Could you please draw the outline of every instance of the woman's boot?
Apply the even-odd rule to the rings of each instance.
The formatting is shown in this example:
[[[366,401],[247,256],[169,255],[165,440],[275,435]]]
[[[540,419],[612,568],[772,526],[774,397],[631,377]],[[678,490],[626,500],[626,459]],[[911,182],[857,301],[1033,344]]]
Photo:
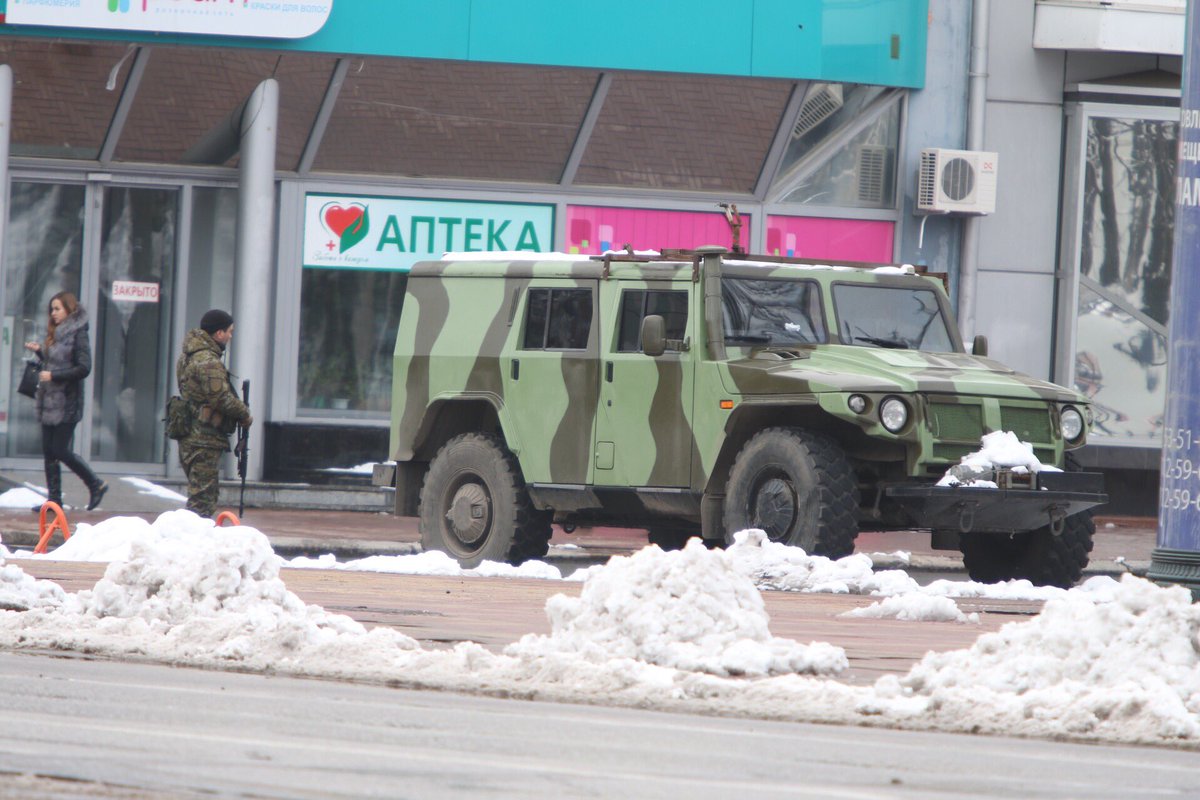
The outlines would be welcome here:
[[[89,500],[85,510],[91,511],[95,509],[99,506],[104,495],[108,489],[108,484],[96,478],[97,482],[89,487]]]
[[[89,491],[89,498],[86,508],[88,512],[98,507],[104,495],[108,490],[108,484],[101,479],[81,457],[72,452],[67,454],[63,461],[83,482]]]
[[[56,503],[62,508],[62,488],[61,465],[57,460],[53,462],[48,462],[44,464],[47,489],[47,501]],[[36,512],[40,512],[42,505],[37,505],[32,510]]]

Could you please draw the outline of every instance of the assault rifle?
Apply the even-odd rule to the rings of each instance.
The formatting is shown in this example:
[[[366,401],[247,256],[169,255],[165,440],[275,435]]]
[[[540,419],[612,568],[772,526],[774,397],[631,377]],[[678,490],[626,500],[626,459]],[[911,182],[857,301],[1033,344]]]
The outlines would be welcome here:
[[[237,473],[241,480],[238,514],[239,521],[244,512],[244,497],[248,468],[248,452],[249,428],[244,425],[239,425],[237,431],[237,439],[234,450],[237,460]],[[249,409],[249,391],[250,381],[246,378],[242,383],[242,401]]]

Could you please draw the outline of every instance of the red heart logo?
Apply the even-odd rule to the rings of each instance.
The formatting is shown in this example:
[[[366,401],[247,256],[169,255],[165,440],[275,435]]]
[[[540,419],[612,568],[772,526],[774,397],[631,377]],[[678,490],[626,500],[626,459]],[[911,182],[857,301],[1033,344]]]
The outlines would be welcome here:
[[[324,212],[324,223],[332,232],[340,238],[346,230],[361,224],[364,214],[364,209],[360,206],[343,207],[338,205],[329,205]]]

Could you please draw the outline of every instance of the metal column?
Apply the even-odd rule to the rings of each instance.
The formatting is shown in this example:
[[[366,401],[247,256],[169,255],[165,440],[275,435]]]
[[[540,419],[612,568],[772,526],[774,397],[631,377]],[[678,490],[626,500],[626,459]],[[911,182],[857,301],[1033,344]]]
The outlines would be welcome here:
[[[250,448],[247,477],[258,481],[262,475],[262,444],[270,374],[268,354],[272,352],[270,337],[273,320],[271,312],[275,207],[275,167],[279,101],[279,85],[273,78],[260,83],[246,103],[242,117],[239,174],[239,199],[236,241],[235,334],[233,338],[231,358],[233,371],[240,377],[251,380],[251,404],[255,422],[250,431]]]
[[[1180,584],[1191,589],[1194,599],[1200,599],[1200,318],[1195,311],[1200,298],[1200,159],[1196,158],[1200,142],[1200,66],[1200,23],[1195,4],[1188,2],[1182,99],[1170,310],[1168,378],[1160,491],[1158,536],[1148,575],[1154,581]]]
[[[3,244],[6,238],[9,215],[9,163],[12,123],[13,74],[10,65],[0,65],[0,266],[4,263],[3,259],[4,255]]]

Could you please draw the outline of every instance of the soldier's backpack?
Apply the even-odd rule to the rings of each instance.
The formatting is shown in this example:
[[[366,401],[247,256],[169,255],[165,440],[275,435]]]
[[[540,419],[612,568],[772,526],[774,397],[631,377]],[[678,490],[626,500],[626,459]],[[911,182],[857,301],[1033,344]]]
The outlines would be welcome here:
[[[189,435],[192,425],[192,414],[191,409],[187,401],[179,395],[174,395],[167,401],[165,421],[166,434],[169,439],[179,440]]]

